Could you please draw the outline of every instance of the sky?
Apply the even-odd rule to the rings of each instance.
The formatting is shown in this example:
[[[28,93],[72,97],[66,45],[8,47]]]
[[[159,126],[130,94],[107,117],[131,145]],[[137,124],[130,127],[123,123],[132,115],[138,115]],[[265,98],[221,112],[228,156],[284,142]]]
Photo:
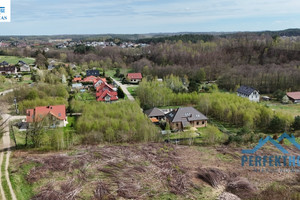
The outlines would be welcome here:
[[[170,32],[221,32],[246,31],[281,30],[291,28],[300,28],[300,0],[50,0],[11,0],[12,14],[10,23],[0,23],[0,35],[46,35],[69,34],[105,34],[109,33],[122,34],[163,33]]]

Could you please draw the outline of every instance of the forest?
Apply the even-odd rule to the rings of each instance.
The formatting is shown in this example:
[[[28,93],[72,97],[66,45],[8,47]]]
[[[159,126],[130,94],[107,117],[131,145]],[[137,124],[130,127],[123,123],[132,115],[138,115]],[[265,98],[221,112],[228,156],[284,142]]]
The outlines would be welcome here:
[[[149,46],[140,48],[101,47],[91,48],[87,48],[80,46],[62,50],[58,49],[51,49],[47,52],[37,52],[37,49],[28,47],[19,49],[15,48],[5,49],[1,49],[1,54],[7,55],[26,56],[30,56],[35,57],[40,66],[44,66],[45,58],[53,58],[58,59],[64,62],[75,63],[83,68],[83,70],[90,68],[101,68],[105,70],[119,68],[131,68],[135,72],[142,72],[145,77],[157,77],[161,78],[173,74],[182,77],[187,76],[191,84],[197,78],[195,74],[201,70],[205,73],[204,81],[217,81],[219,88],[229,91],[233,91],[237,85],[248,85],[257,89],[262,93],[272,93],[279,89],[285,91],[291,91],[300,89],[300,38],[296,36],[290,37],[282,37],[273,33],[264,32],[266,33],[247,33],[220,35],[216,35],[208,37],[204,35],[185,35],[166,37],[169,39],[161,39],[152,38]]]

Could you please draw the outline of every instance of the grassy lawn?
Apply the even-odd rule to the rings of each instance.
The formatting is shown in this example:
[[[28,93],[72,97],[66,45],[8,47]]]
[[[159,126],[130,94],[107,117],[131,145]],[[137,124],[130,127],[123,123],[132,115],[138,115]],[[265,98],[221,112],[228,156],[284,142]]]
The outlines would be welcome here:
[[[18,87],[22,85],[28,84],[32,83],[31,76],[32,75],[24,75],[22,81],[18,81],[18,79],[14,78],[6,78],[6,81],[5,82],[0,84],[0,92],[6,90]]]
[[[75,95],[75,99],[77,100],[86,101],[95,101],[96,99],[94,94],[90,92],[87,91],[83,93],[80,92]]]
[[[9,171],[11,175],[10,177],[12,186],[16,195],[17,199],[24,199],[22,200],[30,199],[33,195],[33,185],[35,185],[37,188],[38,186],[39,185],[35,184],[32,185],[27,182],[26,177],[27,175],[33,167],[37,166],[37,164],[29,163],[25,164],[20,167],[17,163],[11,162],[9,167]]]
[[[26,132],[24,131],[25,132],[20,132],[18,128],[13,126],[14,133],[17,144],[18,145],[24,146],[26,141]],[[10,130],[10,136],[11,140],[13,140],[13,136],[11,128]],[[20,121],[19,119],[18,121]]]
[[[276,102],[268,102],[266,103],[264,102],[265,105],[272,109],[276,112],[277,111],[294,116],[300,115],[300,104],[283,104]]]
[[[106,77],[110,77],[114,78],[119,81],[122,79],[115,77],[116,69],[108,69],[110,70],[106,70],[105,73]],[[124,76],[128,75],[126,74],[132,72],[132,69],[130,69],[120,68],[120,74],[124,74]]]
[[[34,58],[21,57],[11,56],[0,56],[0,62],[6,61],[7,62],[10,64],[16,64],[21,60],[28,64],[32,64],[36,61],[35,60]]]
[[[63,129],[65,133],[70,131],[74,131],[75,130],[74,128],[77,118],[76,116],[68,116],[67,118],[68,124]]]
[[[221,132],[229,134],[235,134],[240,131],[242,127],[235,125],[229,124],[231,123],[221,122],[215,119],[211,118],[209,120],[209,123],[217,127]]]
[[[136,89],[139,87],[137,86],[133,86],[131,87],[127,87],[128,92],[134,97],[136,97]]]

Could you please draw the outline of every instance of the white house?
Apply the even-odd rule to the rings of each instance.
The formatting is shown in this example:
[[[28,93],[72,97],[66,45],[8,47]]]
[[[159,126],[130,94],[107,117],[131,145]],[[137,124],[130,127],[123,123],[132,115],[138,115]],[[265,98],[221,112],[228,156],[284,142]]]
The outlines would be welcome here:
[[[245,86],[241,86],[237,91],[237,95],[241,97],[248,98],[250,101],[259,102],[260,98],[260,96],[259,91],[251,87]]]
[[[30,72],[30,68],[28,64],[27,64],[23,61],[20,60],[17,64],[20,68],[20,72]]]

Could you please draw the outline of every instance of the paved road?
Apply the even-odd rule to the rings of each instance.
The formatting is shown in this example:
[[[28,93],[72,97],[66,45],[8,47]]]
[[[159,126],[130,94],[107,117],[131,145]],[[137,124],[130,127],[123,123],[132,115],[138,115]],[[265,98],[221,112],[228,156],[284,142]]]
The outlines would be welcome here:
[[[133,87],[129,85],[125,85],[116,80],[111,77],[112,80],[119,86],[120,86],[123,91],[127,96],[129,100],[134,101],[135,100],[133,96],[131,95],[127,89],[127,87]]]
[[[10,141],[9,126],[9,122],[12,121],[26,118],[26,116],[12,116],[8,114],[2,114],[1,116],[4,121],[6,121],[4,130],[5,132],[2,137],[3,143],[2,147],[0,150],[1,151],[0,158],[0,166],[2,166],[4,155],[5,150],[7,152],[6,155],[5,171],[5,175],[8,186],[13,200],[17,200],[16,196],[13,190],[9,177],[8,166],[9,168],[9,161],[11,152],[10,148],[14,146]],[[2,179],[1,181],[2,176],[1,171],[0,169],[0,189],[1,195],[3,200],[6,200],[2,185]]]

